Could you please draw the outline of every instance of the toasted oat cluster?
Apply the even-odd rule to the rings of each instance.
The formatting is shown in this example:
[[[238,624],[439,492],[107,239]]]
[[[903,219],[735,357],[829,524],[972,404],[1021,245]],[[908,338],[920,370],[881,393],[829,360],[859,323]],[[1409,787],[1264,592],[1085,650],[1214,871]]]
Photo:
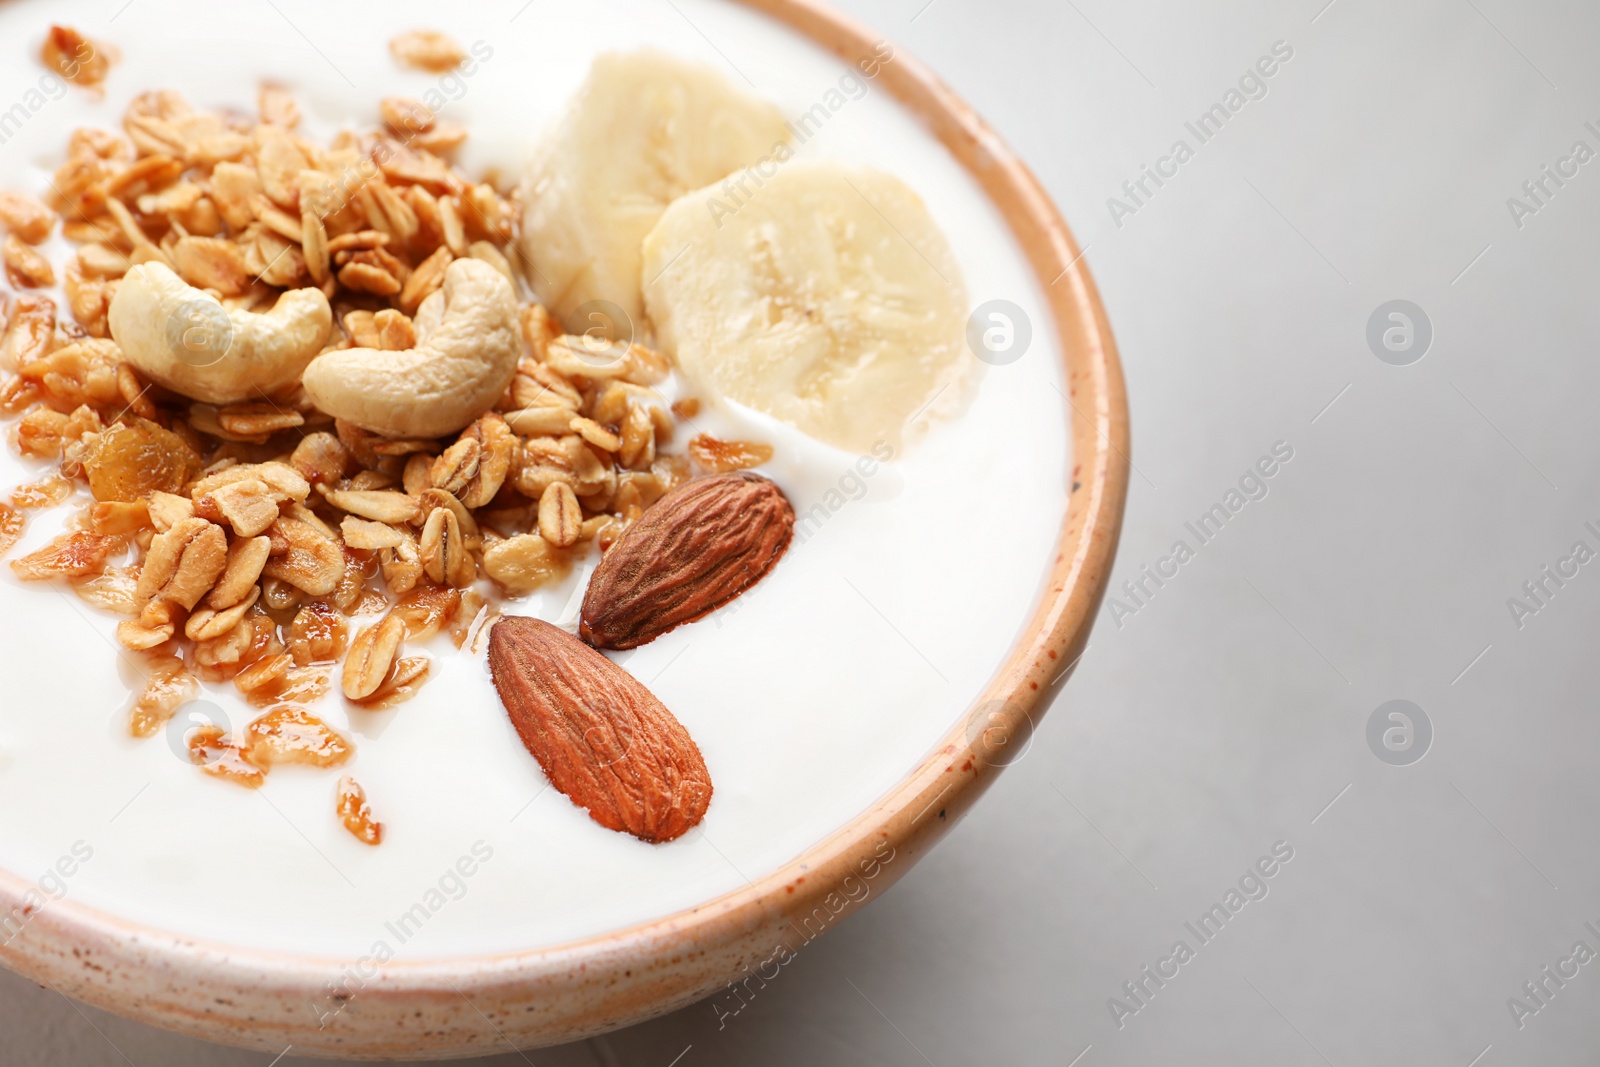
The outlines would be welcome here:
[[[298,133],[299,109],[283,89],[265,86],[256,117],[196,110],[174,92],[144,93],[125,112],[122,132],[75,130],[46,202],[24,193],[0,193],[6,276],[14,290],[0,310],[0,411],[15,418],[10,439],[19,452],[57,467],[0,505],[0,555],[16,545],[29,511],[78,503],[64,534],[11,565],[23,580],[63,580],[84,601],[120,617],[116,638],[142,665],[147,681],[128,714],[134,736],[152,736],[206,684],[228,684],[265,713],[231,736],[216,728],[192,731],[185,742],[205,773],[255,789],[280,762],[332,768],[349,760],[354,744],[308,710],[336,687],[353,706],[381,711],[411,698],[429,678],[429,658],[407,651],[441,633],[470,648],[501,597],[526,594],[562,577],[583,552],[603,551],[661,495],[694,475],[756,465],[772,455],[769,447],[696,438],[685,453],[668,453],[678,422],[698,412],[693,399],[670,405],[657,389],[670,368],[644,345],[608,345],[598,359],[591,339],[563,335],[543,307],[518,295],[516,373],[501,396],[460,432],[440,438],[387,437],[322,413],[297,382],[232,403],[201,402],[142,375],[113,339],[109,311],[124,279],[140,264],[159,264],[227,311],[265,312],[290,290],[317,289],[334,323],[322,351],[404,352],[419,345],[419,322],[456,261],[481,260],[524,295],[516,270],[516,196],[462,176],[449,157],[467,135],[412,100],[384,100],[381,127],[315,144]],[[382,835],[359,785],[341,786],[337,811],[353,835],[372,844]],[[423,66],[445,62],[450,49],[424,34],[403,40],[395,53]],[[53,265],[37,247],[59,228],[76,249],[68,262]],[[66,314],[47,292],[60,273]]]

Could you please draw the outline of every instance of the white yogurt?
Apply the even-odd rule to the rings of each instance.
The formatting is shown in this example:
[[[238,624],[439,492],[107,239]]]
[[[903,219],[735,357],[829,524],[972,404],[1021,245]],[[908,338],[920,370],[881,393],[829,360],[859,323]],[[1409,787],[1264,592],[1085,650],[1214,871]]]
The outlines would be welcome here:
[[[998,297],[1020,304],[1035,324],[1032,347],[1019,362],[987,370],[969,407],[887,464],[834,451],[756,416],[719,410],[696,419],[707,429],[772,440],[778,452],[769,472],[791,496],[808,535],[754,591],[716,615],[618,658],[679,716],[701,747],[717,790],[702,827],[669,846],[651,846],[601,828],[549,786],[500,708],[482,660],[436,647],[433,676],[416,700],[383,714],[352,710],[330,697],[316,710],[357,742],[348,772],[362,782],[389,835],[378,849],[358,844],[334,817],[335,772],[277,768],[259,793],[208,778],[176,756],[164,739],[130,739],[123,715],[134,673],[118,664],[113,624],[64,590],[21,583],[0,567],[0,811],[0,867],[36,878],[79,845],[64,891],[70,900],[170,930],[247,946],[359,958],[381,941],[403,958],[534,948],[595,935],[693,906],[774,870],[861,812],[912,769],[992,676],[1037,600],[1064,510],[1069,473],[1060,366],[1040,291],[997,213],[957,163],[876,84],[859,99],[837,60],[757,15],[719,0],[614,0],[606,5],[389,3],[379,19],[366,7],[293,1],[236,7],[139,0],[125,6],[24,0],[0,6],[0,114],[17,101],[29,114],[0,146],[0,186],[42,192],[75,125],[117,127],[127,100],[143,89],[176,87],[198,106],[252,109],[260,80],[285,82],[298,96],[311,137],[375,120],[379,97],[438,89],[452,99],[442,113],[473,131],[464,166],[513,172],[602,49],[653,45],[718,66],[794,116],[843,98],[801,153],[887,169],[917,189],[948,236],[975,304]],[[33,51],[52,20],[121,48],[103,99],[75,87],[56,100],[41,92]],[[493,49],[470,78],[439,78],[395,68],[384,44],[392,31],[423,25]],[[554,620],[573,615],[586,568],[514,609]],[[0,452],[0,488],[33,479],[42,469]],[[255,714],[223,686],[206,693],[238,727]],[[37,517],[15,558],[55,533],[52,521]]]

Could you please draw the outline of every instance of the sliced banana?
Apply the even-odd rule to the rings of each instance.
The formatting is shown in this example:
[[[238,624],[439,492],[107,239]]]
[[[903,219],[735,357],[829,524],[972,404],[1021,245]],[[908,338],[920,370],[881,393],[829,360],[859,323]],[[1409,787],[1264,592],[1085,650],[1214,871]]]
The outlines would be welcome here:
[[[898,179],[880,172],[798,160],[745,185],[751,194],[734,198],[719,183],[674,201],[643,243],[644,298],[660,344],[698,387],[776,417],[829,444],[863,453],[883,441],[898,451],[910,422],[934,403],[956,405],[976,361],[964,343],[965,287],[947,242],[917,195]]]
[[[619,306],[636,327],[641,325],[639,245],[671,200],[777,153],[787,159],[789,130],[780,110],[735,88],[714,69],[652,51],[600,55],[560,122],[538,147],[524,183],[523,249],[530,264],[529,279],[541,302],[558,315],[570,332],[585,333],[597,323],[575,321],[575,311],[589,301],[605,301]]]

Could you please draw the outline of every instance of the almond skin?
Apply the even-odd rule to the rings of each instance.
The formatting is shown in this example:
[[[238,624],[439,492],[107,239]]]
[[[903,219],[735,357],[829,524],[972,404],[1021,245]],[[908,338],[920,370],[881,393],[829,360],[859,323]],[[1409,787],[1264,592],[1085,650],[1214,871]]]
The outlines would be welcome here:
[[[591,578],[583,604],[580,637],[597,648],[628,649],[643,645],[681,625],[703,617],[732,600],[764,577],[783,555],[792,540],[795,518],[790,502],[772,481],[743,470],[690,481],[665,495],[622,534],[605,555]]]
[[[552,784],[600,824],[653,843],[673,840],[701,822],[714,790],[702,755],[685,728],[653,694],[623,669],[567,632],[533,617],[501,617],[491,632],[488,657],[494,684],[523,743],[539,763]]]

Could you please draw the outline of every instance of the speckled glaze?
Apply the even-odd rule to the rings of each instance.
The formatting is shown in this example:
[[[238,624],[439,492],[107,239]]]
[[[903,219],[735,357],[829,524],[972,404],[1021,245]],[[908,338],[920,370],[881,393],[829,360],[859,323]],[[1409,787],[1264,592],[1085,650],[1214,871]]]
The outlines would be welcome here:
[[[1022,744],[1083,650],[1111,568],[1122,517],[1128,471],[1128,415],[1117,353],[1099,298],[1069,230],[1032,175],[972,111],[911,58],[899,55],[879,73],[880,82],[929,128],[986,191],[1024,249],[1052,310],[1065,363],[1074,464],[1068,511],[1043,597],[1020,640],[982,698],[919,768],[850,824],[770,876],[689,911],[612,934],[539,951],[435,961],[389,963],[335,1016],[320,1027],[316,1005],[342,980],[344,961],[234,949],[139,926],[63,901],[33,915],[26,934],[0,948],[4,965],[72,997],[147,1023],[218,1042],[277,1052],[292,1043],[297,1054],[364,1059],[455,1057],[568,1042],[666,1013],[772,970],[901,877],[975,801],[1007,761],[1005,743]],[[852,64],[873,54],[874,35],[811,0],[744,0]],[[0,912],[21,907],[27,883],[0,871]]]

